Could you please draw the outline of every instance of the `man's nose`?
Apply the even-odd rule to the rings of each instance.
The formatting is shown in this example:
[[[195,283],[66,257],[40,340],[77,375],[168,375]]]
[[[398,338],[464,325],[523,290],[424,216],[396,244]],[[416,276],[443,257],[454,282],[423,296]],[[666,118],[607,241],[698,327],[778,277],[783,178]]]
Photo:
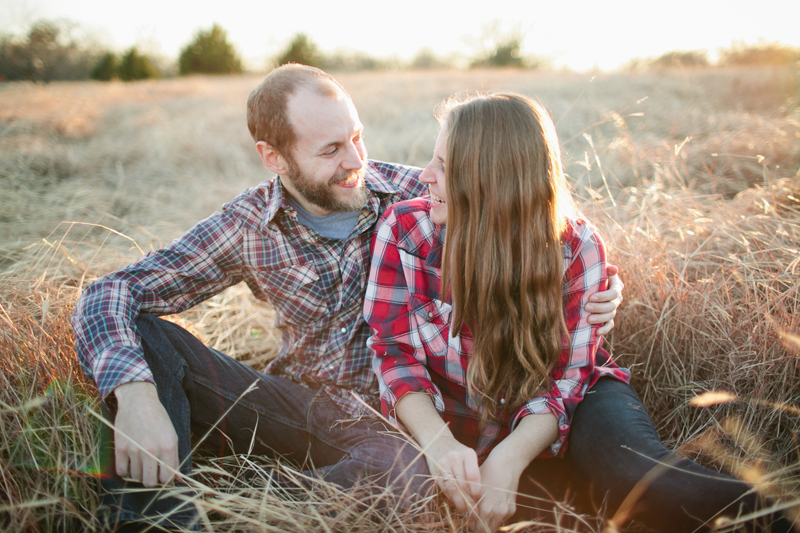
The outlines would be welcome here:
[[[360,145],[356,143],[348,143],[347,152],[342,164],[343,167],[349,170],[359,170],[363,168],[365,163],[366,155],[365,151],[359,148]]]

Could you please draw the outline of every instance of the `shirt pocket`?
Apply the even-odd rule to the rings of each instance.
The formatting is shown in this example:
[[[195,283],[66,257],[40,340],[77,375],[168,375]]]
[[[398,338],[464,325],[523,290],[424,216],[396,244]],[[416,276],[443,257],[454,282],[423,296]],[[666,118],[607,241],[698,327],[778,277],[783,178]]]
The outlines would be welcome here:
[[[419,294],[411,294],[409,301],[411,311],[417,323],[417,329],[424,348],[428,357],[443,357],[447,355],[449,337],[451,306],[446,303],[428,296]]]
[[[319,276],[313,264],[306,263],[299,265],[293,265],[282,269],[257,271],[256,275],[271,303],[277,312],[277,322],[278,326],[287,324],[296,325],[309,325],[317,322],[328,313],[322,289],[318,286]]]

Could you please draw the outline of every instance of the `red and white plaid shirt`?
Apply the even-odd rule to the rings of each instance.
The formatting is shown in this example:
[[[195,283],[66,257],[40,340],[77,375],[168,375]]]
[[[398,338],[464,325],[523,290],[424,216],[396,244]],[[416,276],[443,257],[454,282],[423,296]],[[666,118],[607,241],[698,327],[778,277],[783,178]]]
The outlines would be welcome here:
[[[608,375],[625,382],[629,381],[629,371],[617,366],[600,346],[601,338],[596,333],[597,325],[589,325],[584,307],[591,295],[607,287],[605,248],[595,227],[583,219],[571,220],[564,237],[564,279],[563,292],[564,312],[572,349],[567,344],[550,376],[550,384],[501,423],[488,423],[481,434],[475,405],[467,395],[466,374],[473,343],[468,330],[456,335],[450,331],[450,305],[440,300],[441,259],[444,240],[444,227],[436,225],[429,218],[430,200],[422,198],[395,204],[386,214],[375,235],[372,264],[363,313],[373,333],[368,342],[375,354],[373,368],[379,380],[382,410],[397,425],[394,406],[402,396],[411,392],[425,392],[431,395],[436,408],[461,442],[475,449],[482,460],[514,428],[521,417],[531,414],[552,413],[558,421],[559,437],[543,456],[557,456],[562,450],[569,431],[572,414],[588,389],[602,376]]]
[[[368,404],[377,404],[377,386],[366,341],[370,333],[362,314],[374,226],[392,203],[421,195],[426,188],[417,181],[420,169],[370,161],[364,180],[370,196],[349,239],[331,240],[297,222],[295,210],[285,204],[281,181],[275,178],[245,192],[164,248],[152,252],[119,271],[100,278],[83,291],[71,320],[76,334],[76,350],[86,374],[94,378],[103,398],[119,385],[132,381],[154,381],[143,356],[134,321],[140,312],[159,315],[179,313],[244,280],[256,298],[270,302],[276,310],[276,327],[282,331],[278,357],[269,364],[266,373],[282,376],[304,385],[321,386],[344,411],[354,417],[365,411],[351,393],[355,391]]]

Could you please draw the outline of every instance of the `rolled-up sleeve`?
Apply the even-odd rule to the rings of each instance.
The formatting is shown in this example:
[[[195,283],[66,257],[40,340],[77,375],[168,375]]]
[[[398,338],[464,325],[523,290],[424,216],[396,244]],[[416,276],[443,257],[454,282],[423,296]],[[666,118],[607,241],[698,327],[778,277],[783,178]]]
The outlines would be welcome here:
[[[422,259],[412,256],[397,246],[397,221],[394,212],[390,209],[381,221],[374,237],[372,263],[365,296],[364,315],[372,334],[367,343],[373,351],[373,369],[378,378],[383,413],[396,425],[395,405],[403,395],[412,392],[424,392],[430,394],[438,411],[444,411],[444,403],[441,392],[432,381],[426,365],[426,356],[411,301],[409,283],[418,272],[415,266]]]

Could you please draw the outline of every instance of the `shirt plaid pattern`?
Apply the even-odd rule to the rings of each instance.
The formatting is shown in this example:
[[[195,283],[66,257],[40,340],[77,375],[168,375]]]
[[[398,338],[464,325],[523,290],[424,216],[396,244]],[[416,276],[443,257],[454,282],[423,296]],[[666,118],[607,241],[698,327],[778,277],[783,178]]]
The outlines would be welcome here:
[[[377,387],[366,342],[370,332],[362,314],[374,226],[383,213],[392,203],[421,195],[426,188],[418,182],[419,169],[369,161],[364,181],[370,196],[348,240],[331,240],[297,222],[295,210],[285,205],[281,179],[271,179],[243,193],[164,248],[152,252],[119,271],[100,278],[83,291],[71,320],[76,333],[76,350],[86,374],[94,378],[104,398],[117,386],[130,381],[154,381],[144,358],[134,322],[140,312],[159,315],[179,313],[244,280],[256,298],[270,302],[277,312],[276,327],[282,331],[279,353],[266,369],[266,373],[279,375],[305,385],[323,387],[340,407],[352,417],[363,413],[364,409],[349,391],[355,391],[367,404],[377,404]]]
[[[596,333],[597,326],[588,324],[588,314],[583,308],[592,294],[607,287],[605,252],[603,242],[595,227],[582,219],[571,220],[564,238],[564,312],[572,349],[567,344],[550,376],[550,384],[508,418],[488,424],[481,434],[479,427],[479,418],[466,390],[466,373],[473,342],[468,330],[454,335],[450,330],[450,305],[440,300],[441,258],[444,240],[444,227],[433,224],[429,216],[430,200],[423,198],[397,204],[390,209],[376,232],[371,271],[366,296],[364,313],[373,333],[368,342],[375,354],[373,368],[379,380],[382,409],[392,422],[399,425],[394,412],[397,401],[408,392],[425,392],[431,395],[435,406],[457,438],[475,449],[481,459],[514,428],[521,417],[531,414],[552,413],[558,421],[559,437],[544,455],[555,456],[563,452],[572,414],[588,388],[605,374],[628,383],[630,375],[628,370],[618,367],[600,346],[601,340]]]

